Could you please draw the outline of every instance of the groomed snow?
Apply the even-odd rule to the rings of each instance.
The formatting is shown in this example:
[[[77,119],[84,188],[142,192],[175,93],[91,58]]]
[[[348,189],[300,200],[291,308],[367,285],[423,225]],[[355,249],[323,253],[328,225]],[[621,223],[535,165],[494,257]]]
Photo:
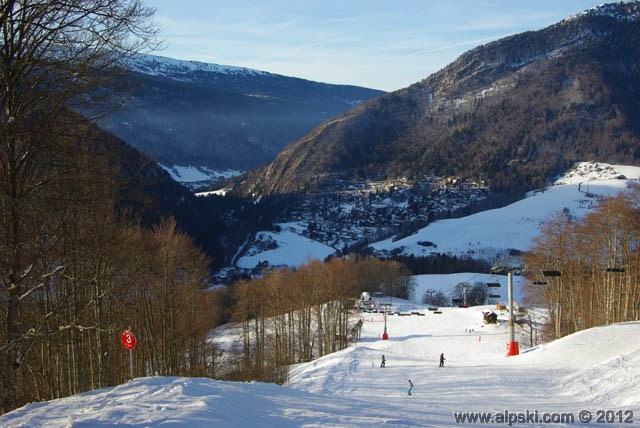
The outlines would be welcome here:
[[[526,351],[517,356],[506,357],[507,325],[484,325],[481,312],[492,307],[441,308],[441,315],[420,309],[426,315],[388,316],[387,321],[389,340],[379,339],[384,327],[383,314],[363,314],[363,337],[356,345],[308,363],[298,364],[291,369],[289,386],[258,383],[237,383],[198,378],[170,377],[139,378],[125,384],[48,402],[30,404],[0,417],[0,426],[7,428],[24,427],[106,427],[125,426],[148,427],[358,427],[457,426],[452,412],[549,412],[573,412],[576,423],[552,424],[556,426],[602,426],[595,423],[581,424],[578,419],[579,410],[631,410],[636,424],[640,413],[640,342],[632,339],[640,336],[640,322],[625,323],[587,330]],[[403,310],[411,309],[412,303],[394,299],[394,304]],[[409,378],[415,385],[412,397],[407,396],[406,387]],[[438,368],[438,356],[445,353],[445,368]],[[382,354],[386,356],[386,368],[379,367]],[[632,426],[619,423],[608,426]]]

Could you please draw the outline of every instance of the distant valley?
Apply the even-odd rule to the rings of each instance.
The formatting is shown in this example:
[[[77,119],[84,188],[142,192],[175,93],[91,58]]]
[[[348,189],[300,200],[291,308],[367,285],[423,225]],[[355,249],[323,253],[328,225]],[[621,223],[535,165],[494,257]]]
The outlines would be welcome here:
[[[632,70],[640,69],[640,13],[634,4],[606,5],[566,19],[543,30],[515,35],[473,49],[440,71],[407,88],[388,94],[357,87],[327,85],[247,69],[140,56],[128,66],[134,72],[127,78],[139,85],[125,108],[103,119],[101,125],[158,161],[179,182],[205,183],[212,174],[227,182],[221,196],[199,197],[203,220],[215,212],[217,236],[225,256],[216,258],[216,266],[252,267],[262,262],[260,254],[279,245],[268,233],[293,233],[327,247],[324,255],[374,251],[373,243],[389,240],[397,243],[439,220],[459,217],[507,205],[523,198],[526,192],[547,186],[581,160],[624,165],[640,165],[640,75]],[[422,256],[446,252],[442,244],[427,236],[414,243]],[[399,244],[376,248],[378,255],[410,255]],[[469,248],[471,257],[486,250]],[[251,262],[237,263],[244,257],[254,257]],[[245,169],[252,171],[230,180]]]
[[[177,60],[151,55],[138,55],[124,65],[131,71],[119,82],[132,90],[123,106],[99,119],[98,124],[169,169],[175,166],[200,168],[200,172],[207,174],[216,171],[224,173],[230,170],[245,171],[271,162],[281,149],[327,119],[344,112],[362,102],[383,94],[381,91],[351,86],[326,84],[244,68]]]
[[[421,183],[419,187],[408,188],[399,183],[374,183],[346,192],[305,197],[296,208],[289,211],[273,231],[261,231],[234,262],[239,268],[256,272],[275,266],[296,266],[307,262],[309,257],[322,259],[355,251],[385,258],[398,258],[418,273],[426,267],[441,269],[425,259],[446,258],[447,269],[456,270],[456,260],[462,265],[482,267],[511,257],[515,259],[530,248],[541,227],[556,213],[563,211],[574,219],[580,219],[597,209],[603,200],[625,190],[628,185],[640,179],[640,166],[611,165],[592,162],[581,162],[563,174],[550,186],[529,193],[528,197],[501,208],[489,210],[485,207],[491,203],[488,189],[479,183],[460,182],[447,178]]]
[[[545,188],[581,161],[630,165],[640,165],[640,44],[640,7],[633,2],[596,7],[539,31],[518,34],[472,49],[442,70],[409,87],[363,103],[315,128],[312,132],[286,147],[272,163],[229,182],[229,192],[258,199],[268,196],[293,198],[281,218],[287,233],[293,232],[331,247],[338,254],[354,251],[390,256],[415,254],[422,257],[445,253],[484,260],[526,249],[526,241],[510,247],[491,248],[487,225],[477,230],[478,238],[465,235],[465,248],[450,250],[440,235],[439,242],[428,233],[417,232],[436,220],[467,215],[519,201],[531,190]],[[268,234],[259,234],[253,248],[248,249],[246,268],[269,258],[263,252],[274,249],[277,239]],[[530,224],[525,218],[528,243],[543,220],[542,216]]]

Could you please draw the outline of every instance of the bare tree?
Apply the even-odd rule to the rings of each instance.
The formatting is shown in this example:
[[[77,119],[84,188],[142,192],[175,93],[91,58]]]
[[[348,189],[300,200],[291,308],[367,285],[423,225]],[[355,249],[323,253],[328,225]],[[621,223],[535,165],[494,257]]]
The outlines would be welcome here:
[[[35,270],[40,251],[49,249],[46,245],[32,245],[46,233],[46,227],[38,222],[36,213],[30,217],[25,213],[42,211],[46,195],[46,185],[59,170],[46,167],[49,155],[55,152],[62,137],[75,127],[76,116],[64,114],[68,108],[81,105],[90,96],[103,90],[103,81],[113,73],[121,59],[146,47],[155,48],[157,29],[152,20],[154,10],[144,6],[141,0],[1,0],[0,5],[0,199],[0,294],[4,340],[0,348],[0,410],[14,407],[20,399],[21,384],[16,377],[24,359],[30,326],[25,325],[21,311],[26,298],[44,286],[45,280],[65,267],[53,264],[40,271]]]
[[[281,382],[286,381],[286,372],[282,368],[293,363],[309,360],[342,349],[348,345],[350,314],[354,298],[364,289],[381,289],[398,283],[404,292],[411,286],[406,280],[407,272],[399,263],[365,258],[347,258],[343,259],[333,259],[324,263],[315,259],[299,267],[297,271],[282,270],[269,272],[264,278],[236,283],[233,287],[235,295],[234,317],[242,326],[242,365],[234,375],[234,379],[251,379]]]
[[[429,305],[440,307],[438,306],[449,306],[451,303],[449,299],[445,294],[445,293],[440,290],[436,291],[434,290],[430,290],[425,292],[422,298],[422,303]]]
[[[602,201],[600,208],[579,221],[575,221],[561,212],[546,223],[527,258],[530,280],[525,287],[528,300],[533,303],[546,303],[550,318],[552,337],[557,338],[585,328],[612,323],[638,319],[640,304],[639,264],[640,256],[640,209],[639,186],[632,186],[630,191]]]

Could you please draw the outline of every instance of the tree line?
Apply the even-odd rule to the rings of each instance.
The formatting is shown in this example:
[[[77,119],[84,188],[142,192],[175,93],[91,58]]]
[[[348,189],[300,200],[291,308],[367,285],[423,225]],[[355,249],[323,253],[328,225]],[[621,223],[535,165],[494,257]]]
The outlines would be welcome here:
[[[210,260],[176,224],[172,218],[167,218],[151,227],[143,227],[135,213],[123,203],[120,188],[137,178],[127,177],[123,185],[122,171],[103,153],[96,153],[89,134],[78,126],[76,137],[82,142],[75,145],[61,140],[41,161],[33,165],[38,171],[29,184],[33,189],[19,199],[18,217],[19,227],[14,230],[6,182],[2,182],[0,228],[0,382],[1,410],[6,411],[30,401],[47,400],[124,382],[129,376],[127,352],[119,343],[120,333],[130,326],[139,341],[134,353],[134,376],[155,375],[210,375],[213,371],[210,346],[206,342],[207,333],[216,322],[215,296],[205,290],[205,280],[210,274]]]
[[[119,73],[119,61],[143,49],[157,47],[153,10],[139,0],[77,1],[29,1],[7,0],[0,4],[0,412],[5,412],[30,401],[46,400],[122,382],[128,377],[126,352],[118,342],[120,332],[129,325],[140,338],[135,360],[135,374],[205,374],[209,370],[205,335],[215,314],[203,286],[210,262],[176,226],[169,218],[150,228],[142,228],[133,207],[146,204],[136,185],[151,169],[127,170],[108,152],[117,144],[75,113],[88,103],[113,96],[105,82]]]
[[[547,307],[550,316],[549,333],[551,337],[558,338],[586,328],[640,319],[640,185],[633,183],[627,191],[601,201],[599,208],[581,220],[575,220],[567,209],[558,213],[542,227],[540,236],[535,240],[532,250],[526,257],[529,274],[525,290],[528,300],[532,303],[542,303]]]
[[[296,329],[278,327],[277,364],[327,352],[335,345],[329,334],[344,336],[346,321],[343,311],[347,287],[355,287],[355,277],[338,268],[342,262],[331,262],[335,283],[328,283],[324,266],[313,264],[295,273],[287,271],[264,278],[275,285],[277,278],[296,278],[285,290],[302,298],[295,302],[271,286],[255,284],[256,294],[239,284],[235,293],[205,291],[205,284],[211,262],[170,217],[150,225],[144,209],[155,202],[139,188],[158,174],[154,169],[117,158],[119,142],[100,131],[76,112],[94,111],[100,101],[114,96],[108,81],[120,74],[119,62],[142,50],[158,48],[152,10],[140,0],[0,1],[0,260],[0,413],[32,401],[52,399],[123,382],[129,377],[128,352],[118,341],[123,330],[130,328],[138,340],[134,354],[134,376],[155,375],[215,376],[215,351],[206,339],[212,328],[232,315],[259,334],[247,340],[247,350],[258,352],[251,362],[248,357],[242,367],[260,375],[271,351],[270,332],[262,327],[270,316],[299,310],[306,318],[297,321]],[[328,334],[313,348],[311,316]],[[399,285],[395,280],[385,279],[384,284],[390,291]],[[376,284],[387,276],[383,268]],[[255,295],[270,299],[255,302]]]
[[[250,379],[283,383],[286,379],[286,366],[319,357],[346,347],[359,332],[354,328],[356,322],[350,315],[354,309],[355,299],[363,291],[379,291],[387,295],[407,298],[414,288],[409,271],[398,262],[351,256],[344,258],[333,258],[325,263],[314,260],[294,270],[289,269],[272,271],[260,279],[238,281],[234,285],[235,305],[231,320],[241,326],[242,352],[230,377],[234,379]]]

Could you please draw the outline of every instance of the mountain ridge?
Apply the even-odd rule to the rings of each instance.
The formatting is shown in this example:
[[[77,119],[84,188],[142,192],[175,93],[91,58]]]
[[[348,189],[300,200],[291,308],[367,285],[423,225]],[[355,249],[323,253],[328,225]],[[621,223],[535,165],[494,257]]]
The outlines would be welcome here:
[[[249,68],[212,63],[208,63],[200,61],[176,59],[159,55],[147,54],[142,54],[138,53],[125,60],[122,65],[130,70],[146,74],[155,75],[160,75],[168,77],[176,77],[182,75],[189,77],[189,73],[196,71],[201,72],[228,74],[253,75],[273,75],[273,73]]]
[[[97,112],[114,110],[97,120],[100,126],[165,166],[192,166],[220,170],[247,170],[269,163],[283,147],[304,134],[323,121],[385,92],[348,85],[333,85],[239,67],[225,66],[146,55],[136,55],[124,65],[131,71],[116,81],[115,86],[131,87],[131,93],[125,103],[117,109],[97,102],[94,108]]]
[[[328,189],[336,180],[383,179],[403,176],[417,179],[423,174],[472,176],[489,179],[495,189],[523,191],[542,186],[555,175],[575,162],[590,159],[606,162],[631,163],[640,159],[640,120],[638,98],[640,79],[636,72],[640,55],[640,25],[637,2],[632,4],[611,4],[590,13],[579,14],[543,29],[514,35],[472,49],[441,70],[408,87],[371,100],[327,121],[284,149],[272,163],[234,181],[237,191],[243,194],[259,195]]]

